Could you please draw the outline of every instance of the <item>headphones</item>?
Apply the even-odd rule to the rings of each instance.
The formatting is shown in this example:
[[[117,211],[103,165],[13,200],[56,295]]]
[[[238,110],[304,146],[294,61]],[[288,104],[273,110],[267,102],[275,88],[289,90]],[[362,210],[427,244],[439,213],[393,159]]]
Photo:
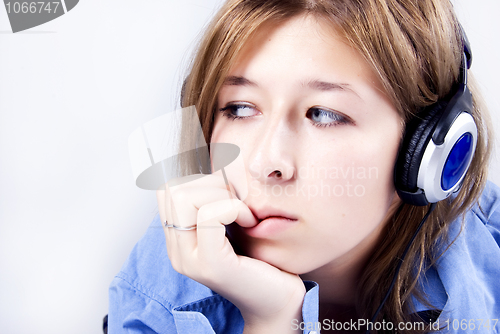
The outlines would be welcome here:
[[[473,157],[477,142],[477,127],[471,115],[473,109],[472,96],[467,86],[467,70],[471,67],[472,56],[469,42],[461,26],[462,38],[464,50],[459,80],[450,98],[445,100],[441,100],[418,113],[407,125],[396,163],[394,176],[396,189],[400,198],[406,203],[418,206],[424,206],[430,203],[435,203],[446,198],[459,190]]]
[[[396,189],[399,196],[405,203],[420,206],[431,205],[407,245],[402,255],[389,288],[370,322],[374,323],[393,288],[405,257],[416,236],[427,219],[436,206],[437,202],[444,199],[459,190],[473,157],[477,142],[477,128],[471,113],[473,109],[472,96],[467,86],[467,70],[471,67],[472,57],[469,41],[461,25],[462,41],[464,49],[459,80],[451,94],[451,98],[442,100],[422,110],[407,124],[395,167],[394,176]],[[371,332],[367,329],[366,334]]]

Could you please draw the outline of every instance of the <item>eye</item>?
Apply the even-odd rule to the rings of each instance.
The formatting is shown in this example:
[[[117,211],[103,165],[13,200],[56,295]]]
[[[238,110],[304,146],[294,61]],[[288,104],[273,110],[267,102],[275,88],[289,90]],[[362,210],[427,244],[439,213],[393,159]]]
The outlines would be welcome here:
[[[350,118],[339,113],[323,108],[317,107],[313,107],[307,110],[306,116],[312,121],[314,126],[320,127],[324,127],[338,125],[347,124],[351,124],[353,123]]]
[[[222,114],[223,116],[227,117],[231,120],[248,118],[254,116],[258,114],[258,112],[253,105],[245,104],[240,104],[232,103],[223,108],[219,110]]]

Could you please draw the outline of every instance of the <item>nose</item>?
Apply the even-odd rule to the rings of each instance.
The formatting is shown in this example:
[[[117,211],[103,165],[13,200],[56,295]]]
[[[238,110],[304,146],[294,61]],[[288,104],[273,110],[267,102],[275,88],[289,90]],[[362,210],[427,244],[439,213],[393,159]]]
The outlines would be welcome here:
[[[279,119],[275,122],[269,122],[263,125],[260,132],[258,131],[253,148],[249,157],[249,168],[251,176],[263,184],[273,184],[286,182],[295,178],[297,174],[296,169],[296,152],[294,142],[297,136],[289,124],[283,119]]]

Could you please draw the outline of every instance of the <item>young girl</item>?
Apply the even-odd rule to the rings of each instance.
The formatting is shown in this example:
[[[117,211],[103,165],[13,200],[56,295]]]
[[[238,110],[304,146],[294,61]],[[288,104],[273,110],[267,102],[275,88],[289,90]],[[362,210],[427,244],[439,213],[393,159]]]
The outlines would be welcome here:
[[[238,145],[245,167],[238,179],[228,179],[222,169],[210,175],[172,180],[158,194],[159,214],[151,226],[164,226],[164,236],[152,227],[137,245],[110,287],[109,333],[273,333],[386,332],[413,333],[437,331],[486,333],[499,332],[500,292],[495,283],[500,274],[500,238],[499,189],[486,181],[491,141],[487,115],[466,70],[472,61],[466,39],[448,0],[227,0],[204,35],[183,88],[182,106],[196,106],[205,138],[214,148],[219,142]],[[429,144],[439,157],[441,133],[443,143],[449,146],[441,161],[426,150]],[[451,134],[458,126],[463,135]]]

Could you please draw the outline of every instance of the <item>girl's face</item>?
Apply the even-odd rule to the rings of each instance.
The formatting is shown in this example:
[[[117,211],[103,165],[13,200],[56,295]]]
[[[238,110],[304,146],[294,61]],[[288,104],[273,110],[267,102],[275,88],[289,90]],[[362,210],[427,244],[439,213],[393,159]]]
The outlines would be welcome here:
[[[332,28],[309,16],[301,16],[276,26],[267,25],[247,42],[225,80],[218,97],[218,110],[213,131],[212,142],[234,143],[240,147],[245,166],[249,192],[244,201],[259,220],[272,216],[279,218],[265,220],[253,228],[247,229],[235,224],[229,226],[230,235],[246,255],[262,260],[289,272],[303,274],[325,266],[334,266],[366,256],[374,248],[391,206],[398,201],[393,184],[393,169],[402,132],[402,120],[387,97],[377,77],[362,56],[345,42]]]

